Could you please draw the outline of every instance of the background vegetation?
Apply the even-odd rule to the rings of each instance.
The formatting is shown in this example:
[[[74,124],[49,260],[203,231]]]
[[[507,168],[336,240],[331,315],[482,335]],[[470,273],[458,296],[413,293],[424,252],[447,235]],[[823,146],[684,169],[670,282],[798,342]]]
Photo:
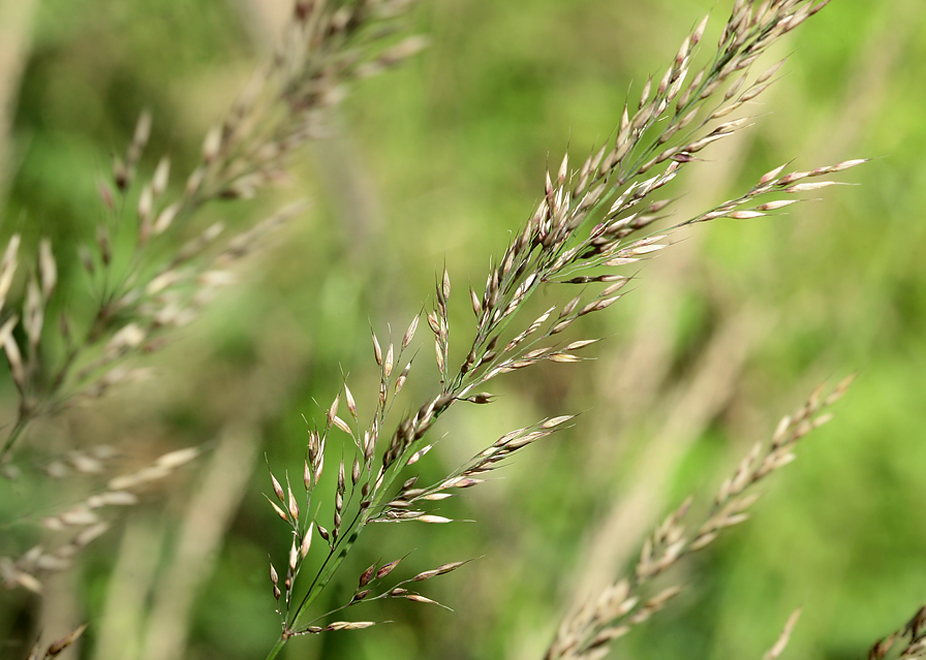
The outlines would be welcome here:
[[[806,441],[797,462],[774,481],[752,521],[687,565],[689,589],[668,610],[621,641],[616,657],[761,657],[795,606],[805,610],[788,651],[793,657],[855,658],[911,614],[926,595],[926,525],[922,524],[926,351],[926,167],[922,165],[926,6],[917,0],[862,3],[838,0],[788,38],[784,79],[764,98],[755,127],[709,154],[697,178],[685,180],[681,213],[720,201],[787,159],[800,169],[862,156],[878,158],[845,178],[863,185],[823,191],[823,201],[799,205],[787,216],[698,226],[642,270],[635,291],[581,333],[607,336],[593,364],[540,366],[534,374],[500,381],[494,405],[451,412],[437,430],[448,435],[429,457],[432,470],[459,463],[493,437],[545,415],[584,411],[574,428],[539,443],[495,480],[442,509],[442,514],[477,521],[449,526],[385,525],[371,533],[330,595],[332,608],[352,593],[354,577],[370,563],[405,556],[408,576],[447,561],[481,559],[428,585],[424,592],[457,612],[402,601],[370,604],[359,616],[393,624],[295,641],[286,658],[538,658],[576,591],[600,585],[631,557],[656,518],[693,491],[709,496],[737,459],[820,381],[856,370],[861,374],[831,423]],[[158,377],[31,431],[25,478],[0,483],[0,554],[13,554],[41,534],[33,522],[83,493],[80,478],[52,481],[37,470],[72,447],[115,446],[120,472],[177,448],[240,432],[275,468],[300,473],[306,434],[301,415],[319,418],[347,374],[361,409],[371,410],[378,379],[368,333],[399,335],[432,293],[435,273],[446,263],[456,285],[450,324],[462,330],[472,323],[463,283],[481,284],[488,262],[539,200],[545,166],[555,167],[567,145],[579,157],[615,126],[626,92],[665,65],[688,30],[708,11],[724,16],[729,8],[705,0],[433,1],[415,10],[411,27],[431,35],[432,46],[402,68],[358,85],[339,115],[339,136],[311,147],[279,192],[204,212],[233,224],[271,212],[287,199],[309,197],[313,205],[243,269],[241,280],[150,364]],[[150,173],[164,152],[180,173],[192,168],[203,136],[268,49],[287,0],[227,2],[48,0],[37,5],[14,116],[2,238],[19,231],[30,246],[51,235],[65,283],[79,276],[76,244],[90,239],[101,213],[96,184],[128,142],[143,107],[154,114],[153,138],[140,168]],[[142,658],[152,592],[167,582],[192,497],[205,482],[206,456],[149,493],[87,551],[80,568],[54,577],[42,599],[24,591],[5,592],[0,603],[0,656],[23,657],[40,629],[52,638],[89,621],[81,658]],[[229,500],[241,499],[221,543],[193,572],[205,582],[193,597],[188,658],[261,658],[279,632],[266,568],[268,554],[283,564],[290,537],[262,498],[270,483],[259,459],[249,482],[227,484]],[[427,341],[408,385],[413,401],[437,379]],[[13,415],[14,390],[5,384],[4,405]]]

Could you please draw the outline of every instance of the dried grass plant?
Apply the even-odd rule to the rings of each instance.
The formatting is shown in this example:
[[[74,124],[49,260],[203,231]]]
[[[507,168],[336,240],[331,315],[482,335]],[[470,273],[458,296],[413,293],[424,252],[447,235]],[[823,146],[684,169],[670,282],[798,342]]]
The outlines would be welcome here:
[[[349,593],[335,609],[319,609],[320,595],[343,579],[343,566],[372,523],[415,523],[422,529],[456,522],[441,512],[439,503],[479,485],[525,447],[583,420],[568,409],[506,433],[436,480],[421,477],[416,468],[438,441],[433,427],[451,407],[499,405],[493,382],[509,373],[539,371],[542,365],[584,363],[602,337],[561,339],[622,299],[639,266],[674,243],[681,228],[719,219],[749,220],[774,214],[840,182],[833,177],[866,161],[854,158],[801,171],[775,166],[745,192],[681,219],[672,216],[678,174],[696,167],[714,145],[751,126],[751,104],[774,83],[784,62],[768,63],[761,58],[780,40],[826,6],[829,0],[736,0],[715,47],[702,43],[709,16],[692,29],[663,73],[646,81],[637,97],[625,104],[611,136],[584,158],[566,156],[545,176],[537,207],[490,266],[484,286],[464,294],[475,318],[471,328],[450,328],[452,294],[460,297],[447,267],[436,277],[432,310],[412,317],[400,338],[372,331],[372,353],[379,375],[378,391],[356,397],[347,380],[317,421],[310,418],[302,474],[295,477],[275,467],[281,457],[270,453],[269,505],[285,525],[285,547],[270,560],[269,581],[281,625],[278,640],[268,640],[268,660],[276,659],[293,637],[370,628],[377,620],[349,617],[359,605],[389,599],[442,607],[429,593],[430,579],[479,567],[458,557],[400,579],[403,556],[379,561],[347,579]],[[203,206],[249,197],[283,177],[292,154],[303,144],[329,134],[329,112],[344,98],[345,85],[380,72],[420,51],[422,37],[395,38],[393,25],[411,4],[397,0],[358,0],[336,5],[298,0],[278,50],[203,143],[200,162],[177,193],[170,192],[170,161],[164,157],[149,176],[137,173],[153,119],[143,113],[127,152],[114,163],[112,185],[99,189],[108,216],[97,228],[94,245],[82,250],[92,314],[77,317],[56,301],[56,247],[43,239],[32,258],[23,258],[18,234],[10,239],[0,269],[0,296],[5,314],[0,336],[20,402],[0,450],[7,477],[16,478],[16,454],[36,439],[26,434],[31,424],[146,374],[131,358],[157,350],[174,328],[188,324],[221,286],[233,283],[232,266],[258,246],[262,237],[301,211],[301,206],[284,209],[221,243],[222,226],[210,225],[177,250],[165,249],[173,231],[195,223]],[[821,385],[797,411],[782,420],[767,443],[758,442],[704,508],[687,499],[655,527],[627,572],[588,599],[578,595],[546,650],[547,659],[598,659],[609,655],[613,642],[656,615],[684,588],[669,571],[743,521],[760,495],[758,483],[794,460],[797,443],[832,417],[829,408],[847,392],[851,376],[827,391]],[[4,585],[42,592],[44,575],[69,569],[83,548],[110,529],[104,511],[137,504],[141,487],[164,479],[203,454],[204,446],[173,450],[132,471],[111,476],[106,448],[73,452],[48,466],[48,471],[107,475],[91,494],[41,520],[46,531],[67,533],[63,541],[43,541],[16,557],[0,557]],[[219,546],[232,503],[218,520],[195,515],[213,506],[191,506],[178,547],[179,561],[159,591],[150,625],[172,639],[146,650],[146,659],[182,655],[187,631],[171,631],[179,612],[187,614],[209,550]],[[201,498],[220,499],[232,482],[239,491],[256,453],[230,428],[202,482]],[[438,378],[426,399],[411,405],[398,396],[425,357],[417,337],[421,319],[431,331]],[[905,628],[875,645],[868,657],[883,659],[898,639],[911,637],[900,658],[924,657],[922,610]],[[52,645],[35,644],[28,658],[53,657],[82,637],[84,625]],[[798,619],[796,611],[765,658],[780,656]],[[528,302],[546,291],[548,308],[537,316]],[[688,523],[689,511],[706,511],[699,523]],[[242,413],[252,426],[259,412]]]

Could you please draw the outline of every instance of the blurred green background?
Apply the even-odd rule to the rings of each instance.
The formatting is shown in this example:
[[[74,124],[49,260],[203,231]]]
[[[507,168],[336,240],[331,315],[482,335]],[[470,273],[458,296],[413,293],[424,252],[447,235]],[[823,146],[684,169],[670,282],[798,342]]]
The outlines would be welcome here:
[[[631,296],[581,327],[575,337],[605,336],[593,363],[544,366],[497,382],[495,405],[454,410],[433,431],[444,438],[421,469],[436,479],[507,431],[547,415],[583,412],[574,428],[535,445],[492,480],[439,508],[442,515],[469,520],[451,526],[387,525],[370,529],[327,597],[332,608],[351,595],[356,577],[369,563],[404,557],[400,578],[451,560],[481,559],[424,585],[423,593],[456,611],[401,601],[364,605],[350,618],[392,622],[366,630],[294,640],[285,658],[540,658],[575,593],[600,588],[634,557],[643,534],[691,491],[702,495],[696,517],[741,456],[820,382],[860,373],[833,422],[806,439],[797,462],[770,482],[751,519],[673,574],[689,587],[668,609],[615,645],[614,658],[761,658],[794,608],[804,606],[789,656],[837,660],[862,657],[875,640],[903,624],[926,599],[926,524],[918,507],[926,498],[926,222],[924,83],[926,79],[926,6],[919,0],[835,1],[776,48],[778,57],[790,56],[781,79],[753,109],[757,125],[711,151],[681,185],[680,215],[725,200],[786,160],[800,170],[862,156],[876,159],[840,177],[858,186],[830,188],[779,217],[699,226],[645,267]],[[229,486],[229,531],[194,570],[187,659],[263,658],[278,633],[266,563],[284,564],[290,536],[260,494],[270,492],[263,454],[277,473],[301,471],[306,417],[319,419],[347,373],[362,413],[372,410],[378,379],[369,333],[399,338],[414,313],[432,303],[434,276],[446,262],[453,281],[451,350],[465,351],[472,322],[465,286],[482,287],[491,255],[498,255],[538,201],[547,164],[557,165],[567,146],[577,160],[611,134],[628,90],[635,99],[647,74],[660,74],[687,33],[708,11],[714,15],[703,48],[711,48],[731,3],[702,0],[436,0],[422,1],[409,18],[409,29],[430,34],[432,47],[403,67],[357,85],[336,119],[340,136],[302,151],[289,184],[249,202],[210,206],[200,222],[222,218],[234,225],[270,214],[288,199],[309,197],[313,207],[242,269],[241,278],[193,326],[174,335],[170,348],[147,361],[159,376],[31,432],[28,459],[37,467],[69,449],[113,444],[127,466],[246,427],[256,468],[245,486]],[[162,153],[169,153],[178,174],[192,168],[205,130],[220,117],[271,43],[286,0],[191,1],[1,0],[0,27],[19,36],[25,58],[21,74],[0,82],[14,90],[2,238],[18,230],[32,247],[41,235],[53,236],[64,279],[79,277],[76,247],[103,216],[95,188],[129,140],[140,110],[152,109],[155,129],[140,169],[150,174]],[[54,578],[45,598],[5,591],[0,602],[0,656],[22,658],[40,630],[48,640],[89,621],[80,659],[143,658],[155,595],[180,555],[174,549],[211,457],[149,492],[86,552],[79,568]],[[41,499],[14,482],[3,483],[2,513],[38,516],[81,495],[82,481],[46,482]],[[423,325],[404,403],[413,407],[438,387],[428,332]],[[42,533],[19,524],[3,530],[3,554],[22,552]],[[538,312],[570,293],[550,289],[535,303]],[[7,383],[2,410],[12,415],[15,393]]]

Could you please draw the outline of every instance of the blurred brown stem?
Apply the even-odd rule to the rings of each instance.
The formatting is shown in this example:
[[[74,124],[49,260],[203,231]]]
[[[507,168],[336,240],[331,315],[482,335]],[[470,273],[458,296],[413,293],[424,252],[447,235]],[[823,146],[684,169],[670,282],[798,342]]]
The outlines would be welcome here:
[[[22,77],[31,47],[32,39],[32,27],[37,6],[36,0],[0,0],[0,201],[4,198],[11,179],[12,143],[12,128],[16,102]]]

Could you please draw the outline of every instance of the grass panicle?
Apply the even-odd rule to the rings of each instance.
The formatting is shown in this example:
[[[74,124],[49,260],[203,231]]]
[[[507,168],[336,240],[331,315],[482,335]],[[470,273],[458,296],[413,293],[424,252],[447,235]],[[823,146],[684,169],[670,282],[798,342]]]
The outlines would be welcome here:
[[[338,416],[340,394],[329,407],[323,430],[310,430],[306,471],[317,482],[329,433],[334,427],[350,436],[353,446],[350,486],[345,482],[345,461],[341,459],[334,499],[334,521],[330,530],[314,519],[299,520],[273,480],[278,503],[271,502],[278,515],[292,526],[293,539],[281,613],[282,635],[267,657],[272,660],[291,636],[327,629],[302,622],[313,602],[327,586],[367,525],[374,522],[450,523],[452,519],[433,513],[433,503],[477,484],[520,449],[571,424],[574,415],[560,415],[508,433],[436,483],[423,486],[406,470],[432,448],[427,435],[436,420],[456,403],[490,404],[494,395],[480,390],[500,375],[546,363],[582,362],[581,350],[598,341],[598,337],[561,344],[557,336],[582,317],[605,310],[620,299],[630,278],[617,270],[642,261],[670,245],[673,232],[681,227],[720,218],[749,219],[766,215],[801,199],[794,196],[836,183],[805,180],[841,172],[866,161],[858,159],[808,171],[782,175],[784,165],[763,176],[747,193],[653,233],[654,223],[665,218],[671,199],[653,199],[685,168],[699,161],[694,155],[748,125],[748,118],[720,121],[760,95],[770,85],[780,63],[753,77],[751,67],[774,42],[826,5],[799,1],[764,3],[738,2],[725,26],[716,52],[693,74],[697,50],[707,26],[706,18],[691,32],[657,85],[650,79],[633,111],[626,104],[615,137],[573,168],[567,153],[556,172],[547,172],[539,206],[491,267],[481,294],[470,287],[468,296],[477,323],[463,363],[454,370],[448,307],[453,287],[446,265],[434,284],[434,308],[426,314],[440,378],[440,391],[398,422],[390,435],[383,434],[391,404],[412,367],[409,360],[398,378],[392,377],[415,333],[419,319],[415,316],[397,349],[391,341],[384,347],[373,333],[374,358],[381,373],[378,401],[369,425],[361,431],[355,407],[349,405],[353,426]],[[637,567],[633,589],[674,563],[683,553],[707,546],[720,530],[744,519],[752,497],[739,498],[740,490],[791,460],[790,447],[806,432],[819,403],[815,402],[755,466],[751,461],[718,498],[718,507],[693,538],[683,539],[675,517],[657,539],[650,540]],[[608,627],[594,618],[566,626],[581,638],[555,641],[547,657],[596,657],[607,651],[604,642],[627,630],[625,626]],[[628,584],[613,587],[623,597],[606,599],[629,623],[642,623],[679,591],[675,586],[640,603]],[[329,548],[298,606],[293,609],[290,594],[307,555],[300,551],[314,527]],[[579,285],[583,292],[524,322],[518,317],[532,295],[544,286]],[[306,478],[307,512],[311,486]],[[354,401],[345,385],[345,398]],[[272,579],[275,597],[280,589]]]
[[[197,213],[206,203],[252,198],[262,189],[283,178],[291,155],[308,142],[328,135],[327,116],[342,101],[350,82],[375,75],[417,53],[426,41],[413,35],[397,43],[389,37],[411,3],[399,0],[361,0],[339,6],[310,0],[297,2],[276,51],[265,66],[258,70],[225,116],[205,136],[198,163],[178,191],[171,188],[171,158],[162,156],[150,177],[141,173],[141,160],[152,132],[152,113],[143,111],[124,155],[114,159],[111,182],[101,182],[99,192],[107,217],[96,227],[94,243],[80,246],[80,257],[90,282],[90,290],[81,292],[94,310],[90,318],[73,318],[66,308],[53,324],[45,321],[58,276],[53,247],[48,240],[41,241],[36,259],[26,269],[26,290],[20,313],[10,313],[0,329],[0,338],[20,399],[17,416],[0,447],[0,462],[9,463],[24,431],[33,420],[53,415],[83,399],[101,397],[113,386],[143,377],[147,371],[127,366],[128,358],[162,349],[171,329],[189,324],[220,288],[234,282],[234,263],[258,248],[263,237],[305,209],[302,203],[290,205],[233,237],[222,239],[226,227],[220,222],[200,229],[198,234],[165,258],[162,244],[188,226],[196,227]],[[0,264],[0,306],[5,305],[19,265],[20,235],[12,235]],[[113,246],[128,235],[134,246],[128,260],[120,260]],[[43,342],[64,345],[60,355],[43,348]]]
[[[699,167],[715,147],[754,124],[753,105],[776,81],[784,63],[764,60],[783,38],[826,6],[830,0],[735,0],[715,44],[705,42],[709,16],[694,26],[661,74],[649,78],[620,109],[609,137],[578,158],[567,152],[538,186],[538,204],[489,264],[484,282],[462,293],[446,264],[436,277],[431,305],[409,319],[400,337],[371,321],[371,347],[377,376],[371,389],[356,396],[346,376],[316,418],[305,418],[307,438],[299,475],[276,467],[281,457],[268,452],[265,499],[284,526],[286,540],[262,570],[279,622],[277,638],[268,640],[267,660],[277,658],[292,638],[366,629],[382,622],[359,606],[392,599],[451,610],[428,590],[434,578],[476,568],[468,557],[448,557],[415,569],[401,552],[380,558],[363,570],[347,568],[368,526],[417,522],[419,534],[460,521],[440,504],[484,482],[525,448],[584,420],[564,409],[485,441],[465,462],[421,469],[437,442],[433,427],[456,404],[499,405],[496,378],[550,364],[574,364],[590,360],[603,337],[587,330],[589,317],[612,307],[626,295],[634,270],[679,241],[682,228],[719,219],[749,220],[776,215],[824,188],[845,184],[838,175],[867,161],[856,157],[805,170],[775,166],[739,195],[677,218],[680,174]],[[168,155],[147,163],[154,116],[142,111],[128,147],[114,160],[110,178],[97,186],[104,217],[76,250],[87,287],[62,294],[59,273],[66,247],[44,239],[26,250],[20,233],[10,236],[0,264],[0,340],[19,402],[0,442],[0,467],[12,479],[31,423],[107,395],[115,386],[147,378],[151,370],[137,358],[163,348],[175,330],[192,322],[221,289],[237,282],[237,265],[306,208],[305,202],[285,206],[229,236],[223,223],[206,224],[204,206],[250,199],[286,178],[298,148],[333,134],[332,113],[355,82],[386,71],[424,49],[425,37],[402,35],[410,0],[296,0],[270,59],[255,73],[223,118],[207,131],[192,170],[178,178]],[[643,541],[639,554],[617,579],[567,613],[546,648],[545,660],[598,660],[610,655],[614,642],[654,617],[686,588],[672,570],[750,517],[763,481],[793,461],[802,438],[831,419],[830,408],[847,392],[853,376],[828,391],[822,385],[763,442],[757,442],[703,507],[694,495],[668,513]],[[118,511],[135,511],[148,485],[161,482],[205,455],[207,444],[154,453],[140,468],[118,471],[109,444],[71,451],[43,464],[47,478],[86,477],[90,492],[35,517],[43,537],[28,549],[0,557],[2,586],[43,594],[48,577],[71,569],[87,546],[110,529]],[[190,623],[174,626],[172,611],[188,617],[201,574],[232,520],[234,504],[213,521],[195,505],[178,536],[178,564],[153,599],[151,631],[170,630],[171,640],[145,657],[172,657],[183,650]],[[224,478],[242,491],[251,467],[261,414],[241,413],[246,435],[229,423],[194,503],[223,499]],[[904,628],[874,644],[868,660],[882,660],[905,641],[898,659],[926,657],[925,607]],[[54,657],[80,642],[84,624],[54,643],[32,645],[27,660]],[[419,370],[422,323],[439,374],[429,385]],[[797,609],[764,657],[773,660],[783,654],[802,611]],[[451,306],[461,299],[474,313],[471,327],[451,326]],[[413,375],[419,381],[414,406],[398,398]],[[546,309],[538,314],[533,302],[542,291]]]

